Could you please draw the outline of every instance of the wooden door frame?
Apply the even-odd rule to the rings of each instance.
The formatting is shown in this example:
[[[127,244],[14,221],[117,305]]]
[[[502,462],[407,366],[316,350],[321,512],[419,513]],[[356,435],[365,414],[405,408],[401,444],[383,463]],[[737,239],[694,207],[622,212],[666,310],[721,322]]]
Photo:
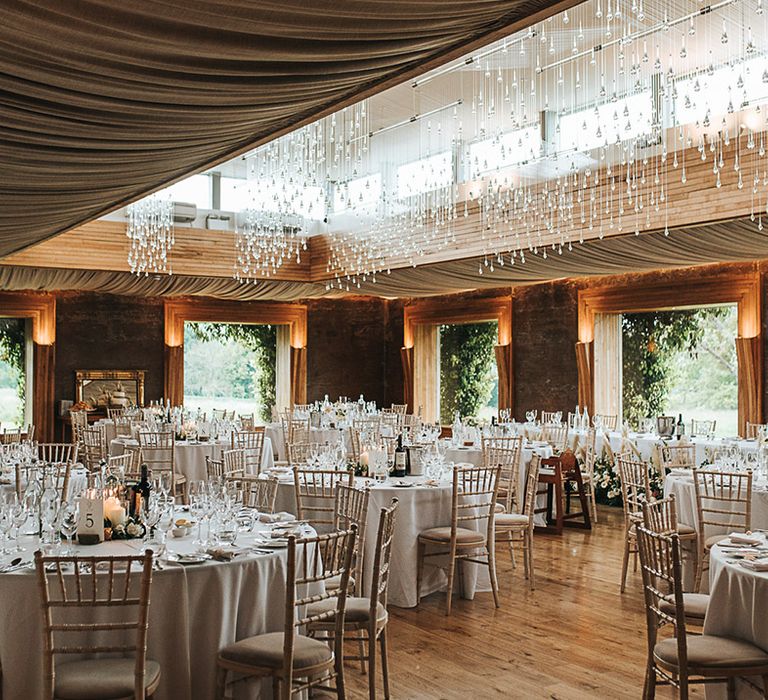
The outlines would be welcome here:
[[[25,292],[0,292],[0,316],[31,320],[33,348],[32,405],[32,412],[37,438],[41,441],[52,441],[54,436],[54,397],[56,322],[56,298],[53,294]]]
[[[403,350],[412,349],[414,344],[414,326],[489,322],[496,321],[498,325],[497,347],[505,349],[503,353],[496,354],[503,357],[506,364],[507,387],[499,387],[499,408],[510,408],[514,411],[514,396],[512,338],[513,296],[509,295],[495,297],[470,299],[442,297],[411,301],[404,306],[404,335]],[[404,381],[404,390],[407,396],[413,385],[413,377],[405,376]],[[506,406],[502,406],[502,397],[506,389]],[[500,383],[503,376],[500,371]]]
[[[636,313],[691,308],[719,304],[736,304],[738,313],[738,337],[755,339],[759,345],[762,330],[762,285],[759,267],[755,264],[745,271],[743,266],[736,270],[720,270],[679,276],[672,279],[641,280],[636,283],[624,284],[618,283],[581,289],[578,294],[578,343],[589,348],[590,354],[594,341],[594,316],[599,313]],[[762,422],[763,410],[762,404],[763,368],[762,351],[755,356],[755,375],[757,384],[755,413],[748,416],[745,408],[742,369],[739,365],[739,425],[742,430],[747,419],[751,422]],[[579,363],[580,400],[587,398],[590,406],[594,406],[594,374],[585,363]]]
[[[306,395],[307,306],[302,304],[270,302],[242,302],[202,298],[184,298],[180,299],[166,299],[164,304],[165,324],[165,351],[164,396],[177,406],[183,401],[184,371],[184,323],[188,321],[197,322],[286,325],[290,328],[291,354],[302,359],[294,369],[292,361],[291,397],[297,402]]]

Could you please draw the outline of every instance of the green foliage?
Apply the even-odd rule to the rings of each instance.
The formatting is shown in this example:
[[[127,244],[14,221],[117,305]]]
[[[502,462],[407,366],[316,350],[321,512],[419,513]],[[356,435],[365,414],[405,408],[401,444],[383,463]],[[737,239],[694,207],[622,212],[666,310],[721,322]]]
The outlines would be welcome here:
[[[497,322],[486,322],[484,323],[445,325],[440,327],[440,366],[441,422],[450,423],[456,409],[465,417],[476,416],[479,410],[488,404],[494,391],[499,391],[493,378],[494,358],[494,347],[497,341]]]
[[[622,316],[623,390],[624,418],[635,424],[645,417],[662,414],[668,405],[673,373],[673,360],[682,356],[681,363],[697,357],[702,340],[706,334],[708,323],[715,319],[724,318],[729,312],[729,308],[715,307],[690,310],[672,311],[658,311],[646,313],[626,314]],[[734,345],[732,336],[729,344]]]
[[[185,328],[185,393],[189,395],[210,396],[231,396],[235,398],[258,398],[262,419],[269,420],[271,408],[275,403],[277,331],[274,325],[262,325],[215,323],[186,323]],[[214,353],[198,345],[189,341],[196,340],[215,345]]]
[[[25,373],[25,323],[23,319],[7,318],[0,318],[0,387],[15,389],[18,399],[17,413],[13,419],[19,425],[23,424],[26,380]]]

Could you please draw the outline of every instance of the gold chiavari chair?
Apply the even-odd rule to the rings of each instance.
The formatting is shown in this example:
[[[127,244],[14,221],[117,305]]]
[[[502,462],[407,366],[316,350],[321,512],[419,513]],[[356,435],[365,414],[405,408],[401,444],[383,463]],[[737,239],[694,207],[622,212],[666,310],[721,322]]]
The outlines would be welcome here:
[[[281,419],[281,425],[284,442],[286,446],[291,443],[310,442],[310,425],[309,418],[303,419],[293,418],[291,412],[286,412]]]
[[[360,489],[339,482],[336,488],[334,510],[334,529],[339,530],[347,529],[354,524],[357,528],[358,535],[353,555],[352,570],[350,576],[351,591],[359,595],[363,588],[365,549],[365,542],[370,489]]]
[[[57,492],[59,505],[69,498],[69,488],[71,473],[71,463],[57,463],[50,465],[41,465],[15,464],[15,493],[20,500],[32,482],[47,478],[53,480],[53,484]]]
[[[542,424],[551,424],[559,422],[557,419],[557,412],[541,411],[541,420]]]
[[[22,428],[5,428],[0,436],[0,441],[4,444],[17,444],[21,442],[22,434]]]
[[[752,487],[753,475],[751,470],[744,472],[726,472],[698,469],[693,471],[698,523],[698,565],[696,570],[695,591],[699,592],[703,573],[708,567],[710,550],[718,542],[726,538],[728,530],[747,531],[751,529]],[[707,531],[714,528],[720,532],[708,535]]]
[[[621,584],[621,593],[625,591],[629,559],[631,553],[634,557],[636,567],[637,562],[637,548],[636,527],[642,520],[642,508],[650,491],[650,482],[647,464],[643,461],[634,459],[631,454],[620,454],[617,460],[622,496],[622,501],[624,520],[624,550],[622,563]]]
[[[170,473],[171,477],[170,493],[175,497],[180,496],[184,504],[188,504],[188,488],[186,476],[176,471],[175,464],[175,434],[171,431],[139,431],[138,436],[139,445],[141,449],[141,459],[152,472],[159,472],[166,471]]]
[[[140,476],[140,449],[126,446],[126,450],[122,455],[110,456],[107,461],[107,468],[110,472],[118,474],[126,478],[133,479],[138,479]]]
[[[691,424],[690,433],[691,437],[700,436],[706,436],[704,437],[715,435],[717,420],[702,420],[692,419]]]
[[[568,437],[569,431],[567,423],[546,423],[542,425],[541,440],[548,442],[557,452],[564,452],[568,445]]]
[[[652,532],[665,535],[678,534],[679,525],[676,510],[675,497],[673,493],[668,497],[643,504],[643,526]],[[683,599],[686,624],[692,627],[699,628],[703,627],[709,601],[709,595],[697,593],[683,593]],[[674,601],[673,597],[668,597],[669,604],[664,611],[670,614],[674,614]]]
[[[389,409],[382,409],[381,416],[381,425],[389,428],[392,434],[396,434],[400,432],[402,428],[403,416]]]
[[[645,462],[635,458],[629,453],[620,454],[617,460],[621,485],[624,514],[625,538],[625,543],[622,568],[621,592],[624,593],[628,568],[629,555],[634,554],[635,569],[637,564],[637,544],[636,531],[637,525],[643,521],[643,509],[645,504],[653,501],[650,482],[650,466]],[[687,541],[695,544],[697,537],[696,529],[688,525],[677,523],[677,533],[681,540]],[[698,571],[700,559],[694,551],[692,554],[694,570]]]
[[[205,456],[206,470],[207,481],[218,481],[222,479],[224,474],[224,464],[223,460],[216,460],[208,455]]]
[[[695,449],[695,445],[670,445],[662,444],[658,450],[661,469],[661,476],[664,477],[669,469],[696,469]]]
[[[746,439],[758,439],[768,437],[768,424],[764,424],[747,422],[745,434]]]
[[[255,430],[255,423],[254,414],[252,413],[250,414],[240,414],[239,419],[240,425],[242,430]]]
[[[395,412],[401,415],[405,416],[407,413],[408,404],[391,404],[391,409]]]
[[[235,419],[235,410],[229,411],[225,409],[212,409],[212,420],[223,421],[227,420],[234,421]]]
[[[44,657],[46,696],[50,698],[129,698],[143,700],[152,696],[160,683],[161,668],[158,663],[146,658],[148,620],[153,554],[149,551],[140,556],[107,556],[101,557],[45,556],[38,550],[34,556],[44,618]],[[55,657],[67,654],[96,657],[58,663]]]
[[[217,700],[223,700],[226,689],[227,675],[231,672],[247,678],[272,678],[274,700],[289,700],[295,693],[315,688],[336,692],[339,698],[345,698],[344,678],[343,627],[352,554],[356,531],[354,527],[350,529],[298,540],[293,536],[288,537],[284,624],[282,631],[259,635],[235,642],[220,650],[217,659]],[[325,642],[298,632],[335,619],[333,631],[334,643],[332,648]],[[324,587],[325,581],[339,576],[342,584],[339,588]],[[311,611],[310,605],[324,605],[323,611],[316,614]],[[332,557],[324,558],[321,552],[334,552]],[[309,586],[321,593],[306,592]],[[337,562],[332,566],[327,565],[329,561]],[[335,680],[335,688],[328,685]]]
[[[680,539],[676,533],[666,534],[653,531],[638,524],[637,535],[643,583],[647,628],[647,660],[643,698],[650,700],[655,698],[657,685],[670,685],[677,688],[680,700],[688,700],[689,686],[693,684],[723,682],[727,684],[729,698],[735,697],[735,679],[739,677],[760,676],[768,688],[768,653],[744,640],[707,634],[689,635],[686,629],[685,606],[682,581]],[[672,635],[659,639],[659,629],[670,626]]]
[[[257,474],[261,472],[265,432],[263,427],[247,430],[233,431],[231,435],[231,447],[233,450],[238,449],[244,451],[246,461],[245,466],[246,473]]]
[[[107,407],[106,412],[107,410],[107,418],[110,419],[122,418],[125,417],[127,409],[123,407],[117,408],[111,408]]]
[[[618,415],[612,414],[595,414],[593,417],[593,425],[600,425],[605,431],[616,431],[618,424]]]
[[[589,428],[585,438],[583,467],[581,471],[582,481],[584,485],[592,519],[594,523],[598,523],[598,516],[596,504],[595,489],[595,478],[594,469],[597,456],[596,437],[596,432],[595,428]]]
[[[382,421],[381,416],[370,416],[363,418],[353,418],[352,427],[359,431],[362,435],[364,433],[369,435],[372,439],[376,439],[380,437],[382,432]]]
[[[108,454],[104,432],[101,427],[95,426],[83,429],[81,433],[81,442],[82,446],[80,453],[84,466],[91,472],[97,471],[101,462],[106,461]]]
[[[78,455],[78,445],[71,443],[38,443],[38,456],[41,461],[51,464],[59,464],[63,463],[76,464]]]
[[[387,596],[393,539],[398,503],[398,499],[393,498],[389,507],[382,507],[380,512],[370,586],[367,597],[347,597],[344,626],[345,632],[354,635],[347,640],[367,644],[367,653],[361,648],[359,656],[345,656],[345,660],[360,660],[364,667],[366,660],[368,665],[369,699],[376,700],[376,642],[379,641],[380,648],[384,697],[390,698],[386,630],[388,621]],[[335,618],[329,621],[312,625],[309,631],[312,636],[332,640]],[[324,602],[309,605],[309,614],[318,614],[334,607],[330,603]],[[358,636],[361,632],[365,635],[362,639]]]
[[[359,462],[361,451],[360,431],[350,426],[348,429],[348,435],[351,459],[356,463]]]
[[[242,502],[244,506],[254,508],[260,513],[274,513],[278,487],[278,481],[276,477],[263,478],[263,476],[247,475],[243,477],[232,479],[239,484],[242,494]]]
[[[115,428],[115,433],[116,437],[133,438],[133,430],[135,425],[135,421],[128,417],[123,416],[114,418],[113,421]]]
[[[529,588],[533,591],[535,586],[534,575],[533,544],[534,514],[536,502],[541,457],[537,454],[533,454],[527,469],[525,488],[523,504],[520,512],[509,511],[495,514],[495,536],[496,542],[503,541],[506,536],[512,560],[514,567],[515,563],[513,549],[514,543],[518,538],[522,545],[525,577],[529,582]]]
[[[446,614],[450,615],[452,603],[452,594],[457,562],[465,561],[488,566],[495,605],[499,608],[498,591],[493,544],[494,532],[494,509],[497,499],[499,467],[474,467],[468,468],[454,467],[453,478],[451,526],[431,528],[420,532],[417,539],[417,599],[420,600],[422,571],[427,559],[448,556],[448,577]],[[434,565],[443,568],[439,558]],[[427,552],[428,548],[437,548],[437,551]]]
[[[288,464],[292,466],[308,465],[310,458],[325,446],[322,443],[312,442],[301,442],[299,443],[287,443],[287,450]]]
[[[223,467],[222,476],[226,479],[239,478],[249,474],[248,469],[248,455],[245,449],[235,449],[233,450],[228,450],[223,453]]]
[[[72,441],[78,444],[82,442],[82,431],[88,427],[88,416],[87,412],[83,410],[84,411],[71,411],[70,416],[72,435]]]
[[[34,441],[36,434],[36,426],[33,424],[28,424],[24,433],[24,436],[27,441]]]
[[[299,520],[307,520],[317,531],[328,530],[334,527],[336,523],[335,512],[336,486],[341,483],[351,487],[353,483],[353,476],[352,472],[329,470],[302,469],[294,468],[294,479],[296,506],[296,515]]]
[[[520,478],[520,459],[522,447],[522,437],[489,437],[483,436],[482,441],[483,465],[487,467],[501,467],[498,490],[499,500],[495,507],[497,512],[514,512],[517,507],[517,495]]]

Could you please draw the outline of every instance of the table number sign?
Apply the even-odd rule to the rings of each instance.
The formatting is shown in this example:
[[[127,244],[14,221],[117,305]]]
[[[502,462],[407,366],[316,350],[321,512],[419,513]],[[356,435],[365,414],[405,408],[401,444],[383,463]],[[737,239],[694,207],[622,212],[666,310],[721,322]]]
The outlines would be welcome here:
[[[77,535],[79,543],[84,545],[93,544],[97,544],[104,541],[104,502],[100,491],[93,489],[87,489],[79,500],[80,505],[79,510],[79,515],[77,527]]]

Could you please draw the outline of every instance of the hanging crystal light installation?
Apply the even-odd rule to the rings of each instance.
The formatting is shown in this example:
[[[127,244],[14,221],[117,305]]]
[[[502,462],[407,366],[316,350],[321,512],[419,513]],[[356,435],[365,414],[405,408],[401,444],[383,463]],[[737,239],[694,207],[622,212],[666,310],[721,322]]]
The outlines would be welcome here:
[[[698,0],[590,0],[441,68],[284,136],[246,156],[250,204],[237,220],[235,277],[244,281],[275,275],[282,266],[299,261],[313,236],[313,256],[324,258],[327,286],[351,291],[391,269],[459,257],[478,257],[478,274],[491,274],[498,266],[524,263],[527,257],[560,255],[588,239],[661,230],[687,222],[685,206],[695,209],[703,191],[730,188],[729,208],[750,214],[762,231],[767,206],[768,172],[765,143],[768,96],[768,19],[761,0],[722,0],[706,5]]]
[[[172,273],[169,257],[169,253],[174,244],[173,203],[169,196],[158,193],[145,198],[128,206],[126,234],[130,241],[130,247],[128,255],[128,262],[132,273],[145,276],[151,273]]]

